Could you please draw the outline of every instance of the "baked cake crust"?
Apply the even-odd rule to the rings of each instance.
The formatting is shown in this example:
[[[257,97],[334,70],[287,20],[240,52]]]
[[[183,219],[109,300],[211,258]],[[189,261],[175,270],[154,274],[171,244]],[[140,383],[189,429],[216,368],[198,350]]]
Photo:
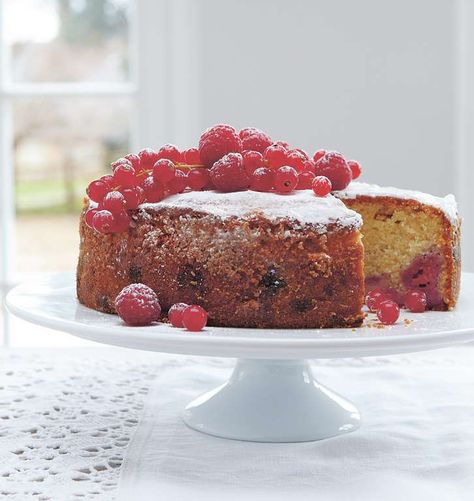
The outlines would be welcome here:
[[[132,224],[128,232],[105,235],[97,233],[86,225],[83,211],[80,226],[81,243],[77,277],[77,292],[80,302],[89,307],[108,313],[114,313],[114,300],[123,287],[134,282],[144,283],[156,291],[164,311],[177,302],[201,305],[208,311],[210,325],[261,328],[314,328],[359,326],[363,319],[362,307],[364,299],[363,248],[359,231],[361,218],[333,197],[317,198],[309,192],[300,192],[290,196],[247,191],[239,193],[218,194],[211,192],[177,195],[157,204],[146,204],[131,213]],[[235,213],[239,202],[241,211],[253,203],[254,211]],[[283,218],[282,213],[291,214],[294,208],[296,216]],[[227,206],[235,198],[237,203]],[[227,203],[219,205],[219,200]]]

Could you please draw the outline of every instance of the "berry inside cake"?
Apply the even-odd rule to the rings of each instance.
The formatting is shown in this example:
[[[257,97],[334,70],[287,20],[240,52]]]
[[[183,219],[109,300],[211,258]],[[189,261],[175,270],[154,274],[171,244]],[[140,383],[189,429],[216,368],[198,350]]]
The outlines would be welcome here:
[[[237,130],[227,125],[217,125],[204,132],[197,147],[182,151],[172,145],[165,145],[158,151],[147,149],[120,159],[112,164],[112,173],[89,184],[80,226],[81,243],[77,275],[77,292],[80,303],[106,313],[115,313],[118,294],[131,283],[151,287],[164,314],[174,305],[192,304],[197,312],[205,311],[208,325],[262,328],[303,328],[356,327],[362,324],[365,293],[369,291],[368,306],[375,305],[382,323],[395,323],[401,305],[415,311],[452,309],[456,304],[460,281],[459,222],[454,197],[439,198],[420,193],[353,182],[362,173],[358,161],[348,161],[339,153],[320,149],[311,157],[303,150],[291,147],[284,141],[273,141],[266,133],[254,128]]]

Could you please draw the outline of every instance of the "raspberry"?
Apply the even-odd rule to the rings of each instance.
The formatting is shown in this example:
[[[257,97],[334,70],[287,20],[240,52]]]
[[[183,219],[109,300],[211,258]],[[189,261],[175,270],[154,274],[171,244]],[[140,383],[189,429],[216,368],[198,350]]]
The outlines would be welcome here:
[[[324,197],[330,193],[332,189],[332,185],[330,180],[324,176],[317,176],[313,178],[312,185],[313,192],[319,197]]]
[[[93,228],[92,221],[93,218],[96,212],[98,212],[98,209],[92,208],[90,210],[89,208],[85,214],[85,221],[86,225],[90,228]]]
[[[388,299],[387,298],[383,292],[377,289],[375,289],[371,291],[366,295],[365,302],[368,308],[371,312],[376,312],[381,302],[382,302]]]
[[[274,183],[275,170],[265,167],[261,167],[256,169],[253,173],[251,177],[250,184],[250,189],[256,191],[264,192],[268,192],[272,190]]]
[[[340,153],[332,151],[327,153],[316,162],[316,174],[319,175],[326,176],[331,181],[333,190],[342,190],[348,186],[352,179],[352,175],[351,170],[343,156]]]
[[[347,162],[352,174],[352,180],[359,178],[362,172],[361,166],[360,166],[359,162],[358,162],[354,160],[351,160]]]
[[[158,159],[166,159],[170,160],[175,163],[176,163],[180,162],[181,158],[181,154],[177,147],[175,145],[169,144],[165,144],[159,150],[157,155]]]
[[[122,212],[126,204],[124,196],[118,191],[111,191],[105,196],[101,205],[101,208],[112,213],[114,215]]]
[[[217,190],[223,192],[241,191],[247,189],[250,184],[250,179],[243,165],[243,159],[241,154],[237,153],[229,153],[222,158],[213,165],[209,172],[211,181]]]
[[[137,283],[124,287],[115,300],[115,308],[119,316],[126,324],[134,326],[140,326],[149,325],[154,321],[159,320],[161,312],[161,307],[156,293],[150,288],[143,284]]]
[[[263,167],[264,163],[262,154],[256,151],[249,151],[247,150],[242,153],[244,167],[248,175],[251,176],[256,169],[260,167]]]
[[[110,189],[107,184],[100,180],[95,180],[90,183],[86,191],[89,199],[95,202],[101,202]]]
[[[184,310],[189,306],[185,303],[177,303],[172,305],[168,312],[168,317],[170,322],[174,327],[178,327],[183,328],[183,321],[182,317]]]
[[[264,158],[265,162],[268,167],[277,168],[286,165],[287,157],[287,150],[283,146],[274,143],[267,148],[264,153]]]
[[[385,325],[389,325],[393,324],[398,320],[400,311],[398,304],[391,300],[385,300],[380,303],[377,312],[377,316],[381,323]]]
[[[110,232],[117,233],[123,232],[128,230],[130,223],[130,219],[125,211],[122,211],[116,214],[113,214],[114,218],[114,222],[112,227]]]
[[[123,189],[121,192],[125,200],[125,205],[126,209],[135,209],[141,204],[144,199],[144,191],[141,187],[137,186],[136,187]]]
[[[272,140],[268,135],[263,132],[257,129],[242,139],[242,146],[243,150],[249,150],[256,151],[262,153],[272,144]]]
[[[320,149],[315,152],[313,156],[313,160],[315,163],[320,159],[326,155],[327,151],[324,149]]]
[[[139,172],[140,170],[140,164],[141,164],[139,156],[135,154],[128,154],[123,158],[125,158],[129,161],[136,172]]]
[[[297,190],[310,189],[312,188],[312,184],[315,177],[315,176],[312,172],[308,171],[303,171],[298,174],[298,182],[296,188]]]
[[[300,171],[304,170],[304,168],[305,162],[309,159],[305,158],[304,154],[299,151],[295,149],[294,149],[287,152],[287,158],[286,162],[289,166],[293,167],[296,171],[300,172]]]
[[[190,188],[195,191],[199,191],[206,187],[209,181],[209,171],[204,168],[198,168],[196,169],[192,169],[188,174],[187,181]]]
[[[275,173],[275,177],[274,182],[275,190],[280,193],[288,193],[292,191],[296,187],[298,180],[298,175],[297,171],[293,168],[289,166],[281,166]]]
[[[182,321],[184,326],[187,330],[195,332],[202,330],[206,326],[207,322],[207,312],[201,307],[197,305],[190,305],[183,311],[182,316]]]
[[[217,161],[229,153],[240,153],[242,150],[242,142],[234,128],[228,125],[217,125],[206,130],[201,136],[199,144],[200,159],[205,166],[210,167]]]
[[[143,184],[143,188],[146,202],[155,203],[161,201],[164,197],[165,193],[163,185],[158,182],[151,176],[150,176],[145,179]]]
[[[114,216],[110,211],[106,210],[99,210],[92,216],[92,226],[97,232],[105,234],[114,232]]]
[[[138,155],[140,159],[140,166],[141,170],[150,170],[158,159],[158,154],[154,150],[149,148],[145,148],[138,153]]]
[[[422,291],[411,291],[406,294],[404,302],[406,308],[410,311],[416,313],[420,313],[425,311],[427,306],[427,298],[426,294]]]
[[[290,148],[289,143],[288,143],[285,141],[280,140],[273,143],[274,145],[283,147],[285,150],[289,150]]]
[[[176,174],[176,170],[175,165],[172,161],[168,159],[163,158],[154,163],[152,174],[155,180],[164,184],[168,183],[174,178]]]
[[[134,168],[132,167],[130,163],[125,164],[120,164],[115,167],[113,173],[114,182],[118,185],[122,187],[131,187],[136,186],[138,182]]]
[[[186,189],[187,185],[187,174],[180,170],[176,170],[175,177],[168,182],[166,186],[167,190],[170,195],[181,193]]]
[[[241,130],[240,129],[239,136],[242,140],[256,133],[262,132],[260,130],[254,127],[248,127]]]
[[[184,150],[182,154],[183,160],[185,164],[190,165],[200,165],[201,161],[200,157],[199,150],[195,148],[189,148],[191,149]]]

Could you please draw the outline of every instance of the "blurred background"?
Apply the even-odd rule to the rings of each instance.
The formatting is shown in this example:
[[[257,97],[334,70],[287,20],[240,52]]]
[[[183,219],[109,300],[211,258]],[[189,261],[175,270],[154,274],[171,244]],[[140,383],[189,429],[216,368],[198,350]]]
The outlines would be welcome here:
[[[110,162],[126,153],[172,141],[181,148],[195,145],[203,128],[224,121],[237,127],[254,126],[265,130],[275,139],[284,139],[311,152],[320,148],[335,149],[363,163],[363,180],[432,192],[437,195],[456,194],[464,217],[464,269],[474,271],[473,187],[474,79],[474,3],[467,0],[400,0],[396,2],[332,0],[0,0],[0,281],[2,296],[12,284],[34,273],[74,270],[78,249],[78,214],[88,181],[108,171]],[[1,339],[11,345],[58,345],[83,343],[68,336],[49,332],[46,336],[1,312]]]

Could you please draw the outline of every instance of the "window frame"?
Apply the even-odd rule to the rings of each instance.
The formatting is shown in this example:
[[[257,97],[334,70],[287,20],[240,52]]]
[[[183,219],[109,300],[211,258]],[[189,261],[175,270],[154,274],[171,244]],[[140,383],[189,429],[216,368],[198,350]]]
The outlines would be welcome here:
[[[129,141],[132,152],[138,149],[141,125],[145,120],[139,118],[139,110],[148,108],[140,96],[139,89],[138,69],[140,65],[139,48],[143,44],[138,41],[137,0],[130,0],[129,11],[129,37],[128,52],[130,64],[130,74],[127,82],[100,82],[96,83],[86,82],[16,83],[11,81],[8,49],[4,27],[6,22],[5,13],[5,0],[0,0],[0,289],[1,303],[3,310],[1,331],[4,335],[0,340],[0,347],[8,347],[10,343],[10,325],[9,314],[3,306],[6,294],[15,282],[16,275],[15,256],[15,209],[13,141],[14,137],[12,105],[17,98],[34,97],[48,99],[60,97],[74,99],[80,97],[128,97],[132,103],[130,120]]]

